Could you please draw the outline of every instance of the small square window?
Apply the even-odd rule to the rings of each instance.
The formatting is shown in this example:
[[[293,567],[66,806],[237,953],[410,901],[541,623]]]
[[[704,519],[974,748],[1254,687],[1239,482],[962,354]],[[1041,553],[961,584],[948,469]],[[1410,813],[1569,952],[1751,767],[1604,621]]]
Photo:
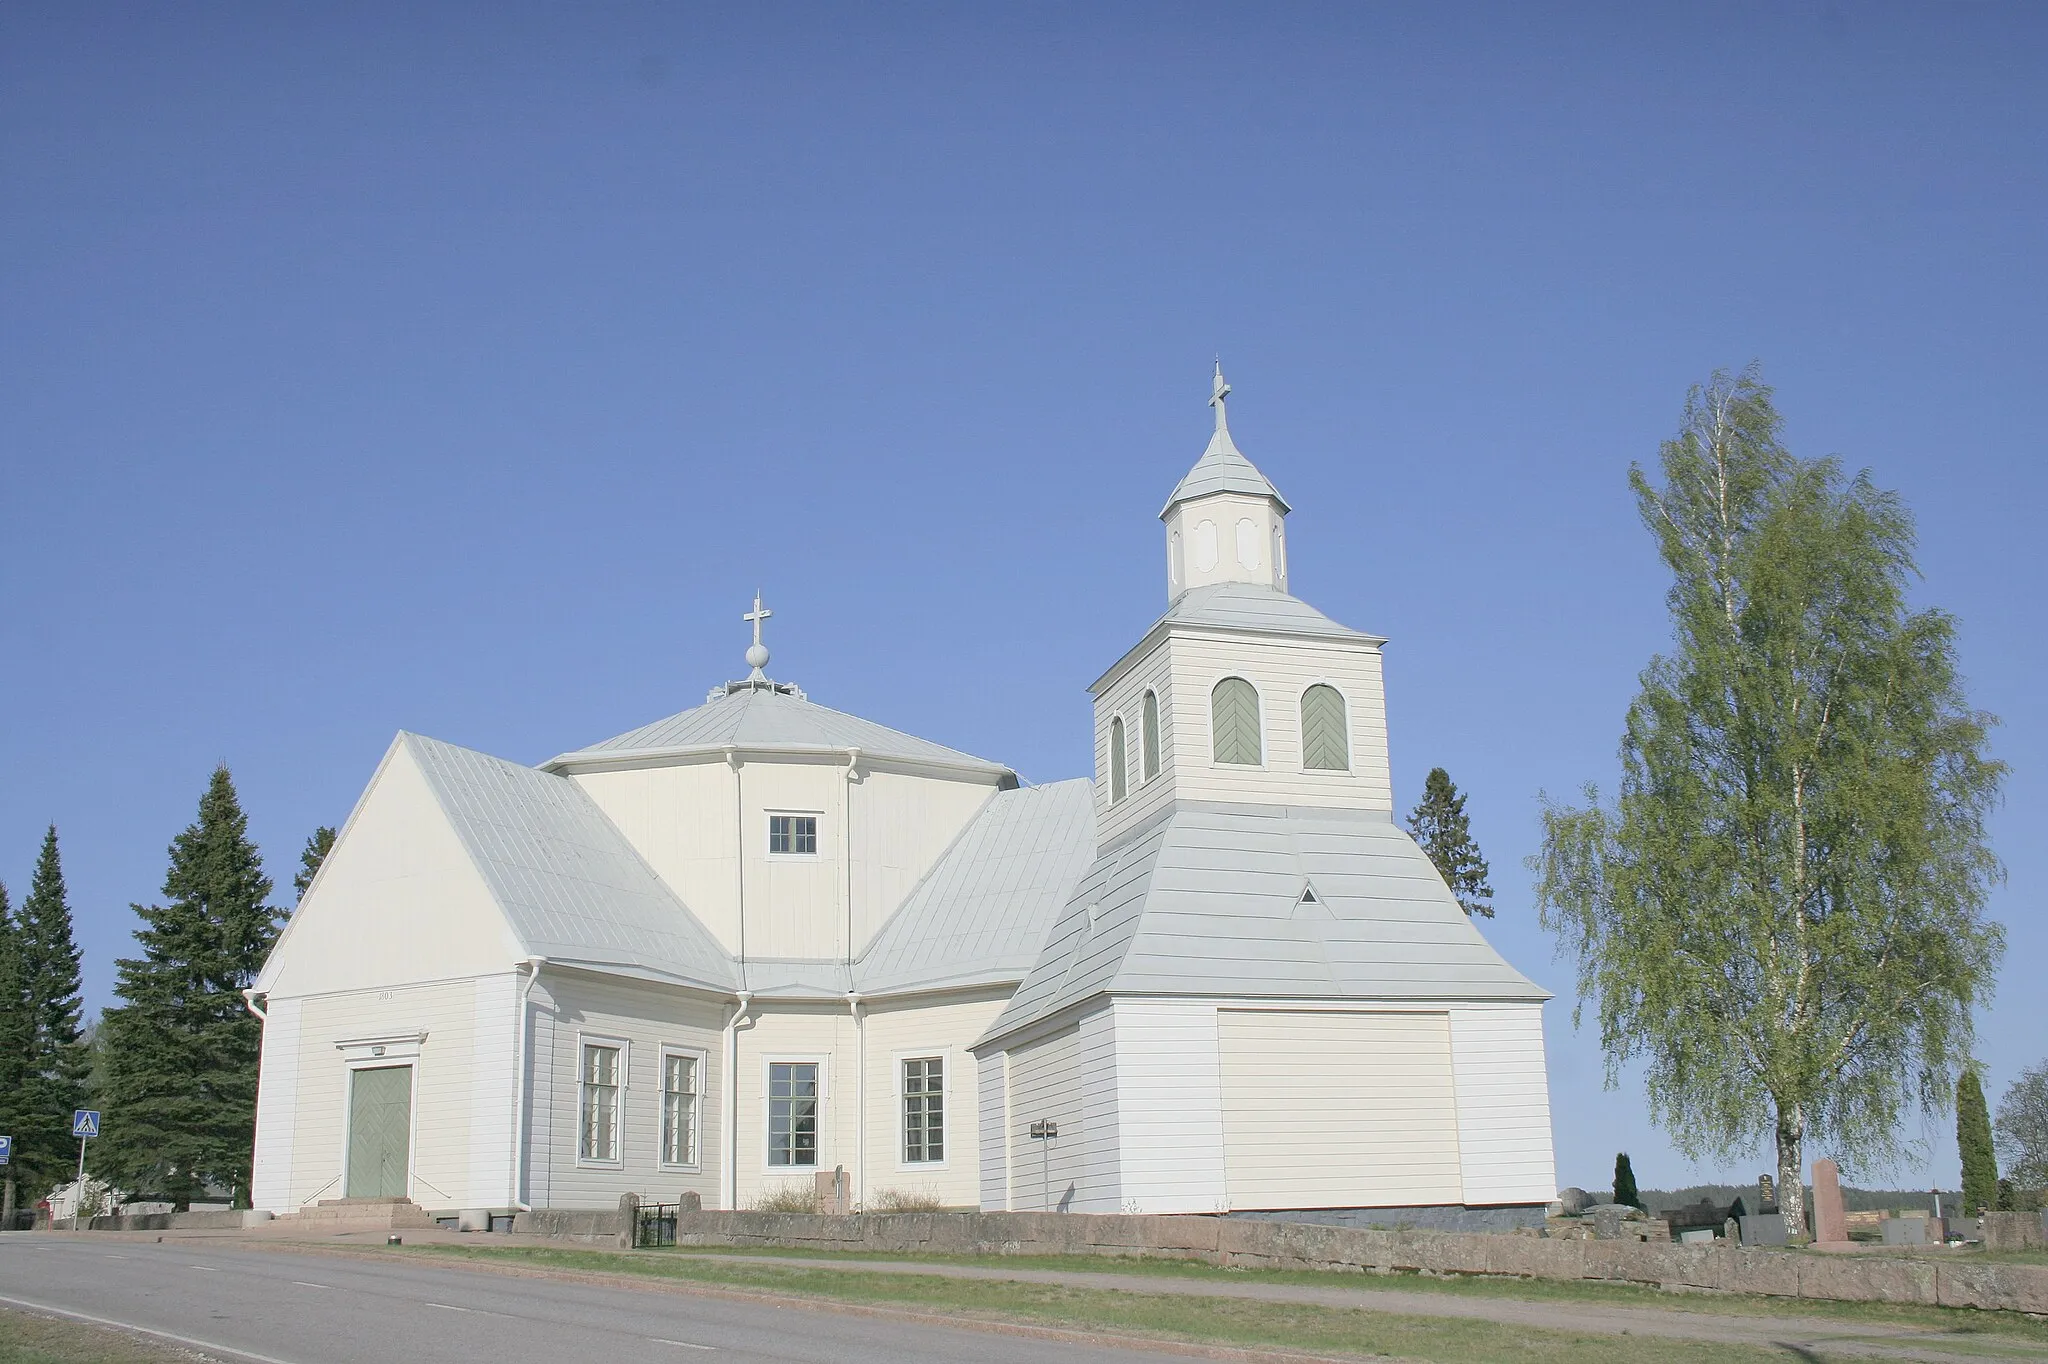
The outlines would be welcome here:
[[[769,819],[769,853],[781,855],[815,855],[817,851],[817,833],[818,817],[810,815],[792,815],[770,814]]]

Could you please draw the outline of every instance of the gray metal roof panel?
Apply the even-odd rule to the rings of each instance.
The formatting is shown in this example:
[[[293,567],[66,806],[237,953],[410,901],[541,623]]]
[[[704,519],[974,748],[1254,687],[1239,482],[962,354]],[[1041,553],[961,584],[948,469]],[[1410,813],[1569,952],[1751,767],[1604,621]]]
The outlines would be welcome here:
[[[1272,498],[1285,513],[1290,508],[1277,489],[1236,447],[1227,429],[1218,429],[1200,458],[1176,486],[1161,513],[1163,519],[1179,503],[1198,497],[1220,493],[1239,493]]]
[[[732,961],[723,948],[645,863],[623,835],[574,781],[408,732],[401,737],[515,933],[530,954],[585,964],[636,967],[713,988],[730,989],[738,984]]]
[[[993,796],[880,930],[854,966],[855,986],[865,993],[1022,979],[1033,963],[1059,910],[1093,859],[1095,836],[1091,782],[1079,779],[1001,792]]]
[[[1226,582],[1188,589],[1174,600],[1160,622],[1240,630],[1309,635],[1377,641],[1376,637],[1337,623],[1306,602],[1276,589],[1248,582]]]
[[[733,691],[693,708],[550,760],[548,768],[631,757],[635,754],[732,747],[757,751],[810,751],[860,749],[866,756],[980,769],[995,777],[1009,775],[1007,767],[763,686]]]
[[[1180,803],[1154,831],[1099,860],[1077,888],[1037,963],[983,1040],[992,1040],[1102,992],[1317,998],[1545,999],[1548,994],[1503,960],[1466,916],[1415,842],[1380,812]],[[1320,904],[1300,905],[1301,890],[1312,883]]]

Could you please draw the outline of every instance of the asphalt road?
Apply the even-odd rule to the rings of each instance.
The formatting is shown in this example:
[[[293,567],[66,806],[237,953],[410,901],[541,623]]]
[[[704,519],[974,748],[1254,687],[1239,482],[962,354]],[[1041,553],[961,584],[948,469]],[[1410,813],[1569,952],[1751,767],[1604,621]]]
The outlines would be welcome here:
[[[639,1290],[312,1254],[17,1233],[0,1233],[0,1306],[52,1309],[157,1333],[196,1348],[267,1364],[554,1364],[596,1359],[638,1364],[684,1364],[701,1358],[843,1364],[987,1361],[991,1364],[1158,1362],[1158,1352],[1102,1348],[819,1309],[794,1308],[660,1290]]]

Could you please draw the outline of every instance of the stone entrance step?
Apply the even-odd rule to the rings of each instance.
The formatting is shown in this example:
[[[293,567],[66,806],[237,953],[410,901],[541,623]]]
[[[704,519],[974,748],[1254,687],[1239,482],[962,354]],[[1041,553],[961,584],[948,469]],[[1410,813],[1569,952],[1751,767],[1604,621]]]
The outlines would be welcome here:
[[[426,1211],[405,1197],[327,1199],[278,1218],[278,1223],[305,1230],[393,1230],[430,1228],[436,1224]]]

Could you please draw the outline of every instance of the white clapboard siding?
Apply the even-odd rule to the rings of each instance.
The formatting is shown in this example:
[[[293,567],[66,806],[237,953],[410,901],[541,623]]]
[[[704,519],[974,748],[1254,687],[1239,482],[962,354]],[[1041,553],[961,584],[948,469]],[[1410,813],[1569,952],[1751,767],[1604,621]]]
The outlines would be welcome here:
[[[251,1208],[280,1214],[296,1210],[290,1198],[299,1080],[300,1001],[293,999],[272,1001],[263,1026],[251,1192]]]
[[[1473,1204],[1543,1203],[1554,1197],[1556,1187],[1541,1004],[1475,1005],[1455,1009],[1450,1015],[1452,1051],[1456,1066],[1458,1122],[1465,1200]]]
[[[670,1203],[682,1192],[697,1192],[708,1206],[718,1205],[724,1129],[723,1003],[703,993],[545,969],[533,991],[532,1094],[527,1180],[533,1205],[564,1208],[614,1207],[623,1192]],[[578,1101],[581,1046],[584,1040],[623,1047],[625,1053],[619,1161],[590,1163],[579,1158]],[[662,1055],[666,1047],[698,1057],[698,1160],[683,1168],[664,1165],[660,1153]]]
[[[1176,797],[1184,799],[1341,806],[1354,809],[1391,810],[1385,704],[1379,649],[1350,640],[1253,638],[1176,637],[1170,644],[1172,689],[1178,721],[1171,752],[1176,768]],[[1254,768],[1217,763],[1213,760],[1210,709],[1214,686],[1224,676],[1241,676],[1258,691],[1262,763]],[[1344,697],[1350,769],[1335,771],[1304,768],[1300,701],[1307,689],[1320,683],[1335,687]]]
[[[1072,1210],[1080,1171],[1080,1151],[1086,1136],[1083,1124],[1079,1067],[1079,1027],[1074,1025],[1009,1051],[1009,1146],[1012,1171],[1010,1205],[1014,1211]],[[1043,1121],[1058,1123],[1059,1136],[1048,1143],[1029,1138],[1031,1124]]]
[[[1008,1117],[1007,1053],[996,1051],[976,1057],[977,1073],[980,1206],[983,1211],[1010,1211],[1011,1165],[1009,1147],[1005,1139]]]
[[[1230,1207],[1240,1209],[1440,1205],[1463,1202],[1449,1019],[1446,1013],[1223,1010],[1219,1014],[1225,1157]]]
[[[1209,1001],[1125,999],[1114,1003],[1119,1135],[1121,1211],[1133,1213],[1214,1213],[1227,1207],[1223,1154],[1223,1109],[1216,1005]]]

